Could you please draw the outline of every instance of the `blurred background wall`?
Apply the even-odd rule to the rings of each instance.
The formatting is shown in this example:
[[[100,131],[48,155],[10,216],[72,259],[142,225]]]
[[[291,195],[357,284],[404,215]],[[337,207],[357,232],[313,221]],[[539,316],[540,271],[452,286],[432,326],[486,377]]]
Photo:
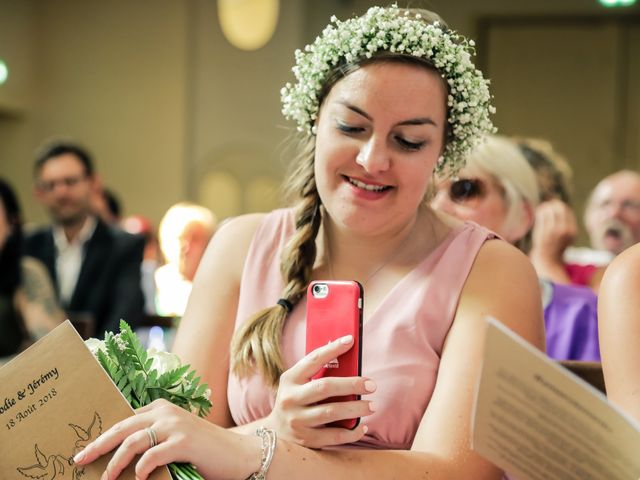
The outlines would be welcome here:
[[[289,79],[295,49],[314,39],[333,13],[343,19],[378,2],[362,0],[279,0],[274,34],[263,47],[253,51],[238,50],[225,38],[220,23],[220,4],[244,3],[258,13],[257,0],[0,0],[0,58],[9,68],[9,77],[0,87],[0,175],[7,177],[19,191],[27,219],[38,224],[47,218],[31,196],[32,163],[35,150],[48,138],[65,137],[78,140],[92,151],[104,183],[120,195],[126,214],[142,213],[157,222],[170,205],[186,199],[205,204],[221,218],[246,212],[267,210],[279,204],[279,186],[291,155],[284,143],[292,127],[280,114],[279,89]],[[603,175],[623,167],[640,169],[640,95],[634,85],[640,84],[640,5],[619,9],[605,9],[595,0],[435,0],[409,3],[435,10],[455,29],[477,40],[478,62],[492,82],[497,112],[495,120],[502,133],[545,137],[569,160],[574,170],[578,214],[588,192]]]

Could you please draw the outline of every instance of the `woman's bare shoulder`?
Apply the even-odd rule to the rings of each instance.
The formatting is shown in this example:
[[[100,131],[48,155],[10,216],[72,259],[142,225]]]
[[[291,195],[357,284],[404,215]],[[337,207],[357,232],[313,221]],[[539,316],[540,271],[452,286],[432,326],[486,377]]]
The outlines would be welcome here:
[[[635,290],[640,284],[640,242],[627,249],[614,258],[610,265],[605,270],[600,286],[600,292],[608,290],[606,289],[632,288]]]
[[[517,248],[504,240],[496,238],[485,241],[478,253],[477,262],[478,265],[486,268],[486,274],[490,274],[495,271],[494,275],[513,274],[525,274],[532,278],[537,278],[535,274],[535,269],[527,256]]]
[[[253,213],[235,217],[224,221],[213,236],[202,260],[204,266],[215,267],[216,276],[224,270],[233,277],[239,279],[251,243],[267,214],[263,213]],[[195,278],[202,275],[201,271],[206,271],[206,268],[199,268]]]
[[[252,238],[258,228],[262,223],[268,214],[266,213],[249,213],[223,220],[216,232],[216,235],[233,236],[231,237],[238,238],[247,237]]]
[[[598,294],[598,313],[600,332],[600,340],[602,344],[607,332],[611,332],[616,338],[620,331],[632,329],[640,334],[640,329],[636,320],[636,313],[640,305],[637,293],[640,286],[640,244],[636,244],[618,255],[606,269],[602,278]]]
[[[479,292],[490,301],[506,301],[509,295],[520,296],[540,302],[541,297],[538,278],[534,268],[528,257],[517,248],[505,241],[498,239],[493,239],[485,242],[478,253],[467,283],[471,283],[474,290]]]
[[[544,338],[542,304],[538,278],[534,268],[527,256],[515,247],[504,241],[497,239],[486,241],[480,250],[463,291],[460,303],[460,310],[477,317],[490,315],[498,319],[529,341],[542,348],[544,347]]]

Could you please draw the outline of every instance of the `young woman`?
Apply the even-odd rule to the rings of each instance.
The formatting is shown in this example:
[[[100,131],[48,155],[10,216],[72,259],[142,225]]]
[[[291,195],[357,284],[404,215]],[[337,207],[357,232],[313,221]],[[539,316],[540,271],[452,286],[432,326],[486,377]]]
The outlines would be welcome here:
[[[293,208],[236,218],[218,231],[207,251],[196,276],[192,294],[173,349],[196,368],[213,390],[211,424],[159,401],[109,430],[76,460],[84,464],[122,443],[110,462],[106,478],[113,479],[139,453],[136,474],[145,479],[155,467],[175,460],[193,462],[206,478],[266,478],[322,478],[500,478],[500,470],[470,450],[472,401],[481,363],[485,314],[493,315],[541,349],[545,345],[537,279],[525,255],[479,226],[455,221],[430,209],[424,200],[434,171],[456,171],[479,135],[492,130],[487,83],[469,60],[472,47],[429,12],[373,7],[362,17],[334,23],[308,48],[295,54],[297,83],[283,88],[284,114],[296,121],[306,141],[288,185],[296,197]],[[325,364],[351,348],[354,338],[342,338],[305,356],[305,291],[312,279],[357,279],[364,287],[363,377],[308,380]],[[325,427],[328,422],[362,416],[361,425],[353,430]],[[318,405],[322,399],[349,394],[365,395],[362,400]]]

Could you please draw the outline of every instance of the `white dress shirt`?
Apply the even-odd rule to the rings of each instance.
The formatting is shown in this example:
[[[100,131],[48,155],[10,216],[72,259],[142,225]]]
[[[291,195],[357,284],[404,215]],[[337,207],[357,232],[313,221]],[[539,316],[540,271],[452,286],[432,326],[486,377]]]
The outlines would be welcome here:
[[[84,256],[84,246],[94,233],[97,224],[95,217],[88,217],[78,234],[70,243],[65,233],[61,226],[54,226],[53,231],[54,242],[56,249],[56,273],[61,305],[66,306],[70,303],[80,272]]]

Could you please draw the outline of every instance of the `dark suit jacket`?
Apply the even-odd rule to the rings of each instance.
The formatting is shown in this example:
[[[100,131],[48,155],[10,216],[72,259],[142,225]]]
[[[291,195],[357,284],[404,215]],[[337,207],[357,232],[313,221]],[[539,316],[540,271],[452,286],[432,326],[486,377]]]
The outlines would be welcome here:
[[[94,316],[96,323],[96,336],[102,338],[105,331],[119,332],[119,320],[124,318],[134,329],[142,317],[144,301],[140,285],[140,273],[144,244],[144,239],[140,236],[127,233],[119,229],[109,226],[98,219],[93,236],[86,242],[83,261],[76,286],[69,304],[64,306],[66,312],[89,312]],[[57,277],[55,270],[56,250],[51,227],[44,227],[32,233],[25,238],[25,254],[40,259],[47,267],[56,290],[58,292]]]

